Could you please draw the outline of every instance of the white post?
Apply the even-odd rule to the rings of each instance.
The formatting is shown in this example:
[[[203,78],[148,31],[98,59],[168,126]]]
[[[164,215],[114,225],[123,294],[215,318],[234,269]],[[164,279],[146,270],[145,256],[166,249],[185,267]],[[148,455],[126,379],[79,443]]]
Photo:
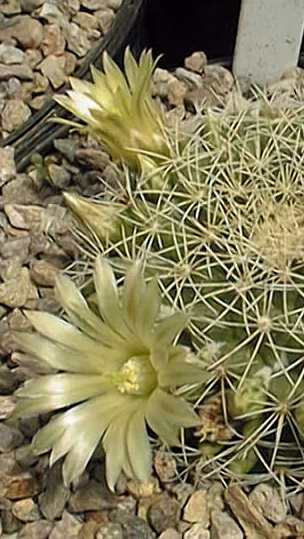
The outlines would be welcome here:
[[[304,0],[242,0],[238,31],[233,63],[233,72],[243,86],[247,86],[251,83],[264,85],[279,79],[283,72],[289,68],[297,65],[304,28]]]

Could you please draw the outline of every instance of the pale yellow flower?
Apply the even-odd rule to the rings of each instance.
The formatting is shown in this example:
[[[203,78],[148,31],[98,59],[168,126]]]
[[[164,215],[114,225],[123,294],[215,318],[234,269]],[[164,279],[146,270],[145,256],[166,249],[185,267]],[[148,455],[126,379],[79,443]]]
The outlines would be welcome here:
[[[75,78],[70,78],[72,90],[68,91],[66,96],[56,96],[56,101],[62,106],[84,121],[93,136],[100,140],[114,160],[123,162],[132,168],[141,171],[151,171],[151,167],[170,156],[170,147],[165,132],[165,124],[161,109],[152,98],[150,89],[152,73],[155,65],[151,51],[142,51],[138,64],[127,47],[124,58],[124,74],[106,52],[103,53],[103,73],[91,66],[93,82],[82,81]],[[77,124],[63,119],[63,123]]]
[[[187,317],[180,312],[162,318],[159,290],[155,281],[145,284],[140,263],[135,263],[127,273],[123,286],[118,288],[110,265],[101,256],[96,262],[94,277],[98,309],[94,313],[73,282],[65,276],[59,276],[56,285],[57,296],[70,321],[42,312],[28,312],[27,316],[38,333],[21,333],[18,338],[20,349],[62,372],[42,376],[28,381],[17,392],[18,398],[17,417],[39,414],[70,407],[55,417],[35,435],[32,445],[35,453],[40,454],[51,450],[50,464],[65,456],[63,474],[66,485],[76,479],[84,470],[90,458],[101,440],[106,454],[106,473],[109,486],[112,490],[122,469],[130,477],[145,481],[149,476],[151,468],[151,451],[147,431],[148,425],[166,444],[179,445],[179,431],[181,427],[190,427],[199,423],[199,419],[187,402],[173,394],[172,390],[179,386],[200,380],[203,375],[200,362],[195,359],[188,348],[173,344],[187,322]]]

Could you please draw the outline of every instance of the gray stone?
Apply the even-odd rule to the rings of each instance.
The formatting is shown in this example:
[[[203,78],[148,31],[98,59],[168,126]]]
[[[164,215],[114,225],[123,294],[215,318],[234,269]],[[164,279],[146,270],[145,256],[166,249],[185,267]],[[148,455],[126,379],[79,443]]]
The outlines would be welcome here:
[[[71,496],[69,503],[69,510],[73,512],[96,511],[112,508],[115,502],[115,498],[109,491],[105,489],[102,484],[96,481],[92,480],[80,487]]]
[[[65,168],[54,163],[53,163],[48,166],[48,171],[50,178],[50,179],[55,186],[61,189],[66,188],[68,185],[71,179],[71,173]]]
[[[69,15],[73,15],[77,14],[80,9],[80,0],[62,0],[62,6],[65,12],[69,14]]]
[[[0,81],[7,81],[14,77],[20,80],[24,80],[24,81],[33,79],[33,74],[32,70],[30,66],[26,64],[12,64],[10,65],[0,64]]]
[[[4,5],[1,6],[1,12],[6,15],[12,15],[17,14],[21,12],[20,0],[4,0]]]
[[[0,46],[0,63],[7,64],[7,65],[12,64],[21,64],[24,60],[24,52],[16,47],[15,47],[11,45],[6,45],[5,43],[1,43]]]
[[[21,264],[26,261],[29,255],[29,247],[32,239],[28,236],[23,236],[21,237],[13,238],[6,241],[4,245],[0,249],[1,254],[4,258],[9,259],[9,263]]]
[[[0,187],[2,186],[10,180],[16,175],[16,167],[14,159],[14,149],[11,147],[0,148]]]
[[[39,497],[39,506],[42,513],[46,518],[52,521],[60,517],[68,500],[70,493],[69,489],[64,486],[62,479],[61,464],[57,463],[47,472],[46,481],[46,487],[44,492]]]
[[[32,498],[27,498],[22,500],[19,500],[13,503],[12,510],[13,515],[17,518],[23,522],[33,522],[39,520],[41,516],[39,509],[37,505]]]
[[[9,98],[13,98],[22,99],[23,97],[23,86],[19,79],[15,77],[11,77],[7,82],[7,94]]]
[[[14,278],[8,280],[0,285],[0,302],[10,307],[24,307],[31,295],[33,286],[31,282],[28,269],[24,267],[20,271]]]
[[[66,26],[68,22],[66,18],[64,17],[63,13],[55,3],[45,1],[42,7],[39,12],[39,17],[46,20],[50,23],[58,22],[57,23],[61,26],[59,27],[64,27]]]
[[[11,25],[7,27],[0,29],[0,41],[4,42],[9,39],[14,38],[26,49],[28,48],[33,49],[38,48],[42,42],[43,36],[43,27],[41,23],[36,19],[32,18],[28,15],[22,15],[18,16],[11,20]]]
[[[145,520],[130,514],[127,510],[117,510],[112,511],[111,515],[111,519],[114,523],[118,523],[122,525],[123,531],[123,535],[124,539],[154,539],[155,535]]]
[[[29,523],[24,526],[18,535],[18,539],[47,539],[50,537],[50,533],[53,527],[53,523],[49,522],[45,520],[40,520],[40,521]]]
[[[29,472],[24,472],[20,473],[16,472],[15,474],[11,472],[8,474],[1,471],[0,474],[0,496],[6,497],[11,500],[15,500],[22,499],[34,496],[38,494],[40,490],[40,486],[35,477]]]
[[[45,56],[54,55],[52,54],[59,55],[64,53],[65,47],[65,40],[60,28],[59,24],[52,24],[44,26],[44,36],[41,48]]]
[[[19,127],[31,116],[31,112],[29,107],[20,99],[12,99],[7,102],[2,113],[2,126],[5,131],[11,132]]]
[[[269,520],[274,523],[278,523],[282,521],[286,518],[287,514],[287,508],[283,501],[278,491],[272,486],[268,484],[262,483],[255,487],[248,497],[250,501],[257,509],[261,511],[265,518]]]
[[[21,432],[15,428],[4,423],[0,423],[0,452],[5,452],[10,451],[20,445],[23,441],[23,436]]]
[[[40,50],[38,49],[27,49],[25,52],[25,61],[32,69],[36,67],[42,60],[42,54]]]
[[[84,29],[89,31],[92,29],[97,29],[98,25],[98,21],[95,16],[89,13],[81,12],[80,12],[73,18],[73,22],[74,22]]]
[[[110,523],[108,524],[102,525],[95,535],[96,539],[124,539],[123,530],[122,526],[120,524]]]
[[[114,11],[118,10],[121,5],[122,1],[123,0],[105,0],[105,3],[106,7],[107,7],[114,10]]]
[[[30,271],[31,277],[34,282],[39,285],[46,286],[54,286],[55,283],[55,279],[58,274],[60,270],[56,267],[46,261],[42,259],[43,260],[34,260]]]
[[[161,533],[161,534],[158,539],[181,539],[181,536],[174,528],[170,528]]]
[[[184,63],[186,68],[194,72],[199,73],[203,73],[204,69],[207,65],[207,58],[206,54],[202,51],[198,51],[193,53],[188,57],[186,58]]]
[[[96,150],[92,148],[81,148],[76,151],[75,158],[81,163],[89,165],[96,170],[103,171],[109,165],[110,161],[109,155],[107,153],[100,150]]]
[[[67,210],[61,206],[49,204],[47,208],[45,208],[38,206],[29,206],[18,204],[9,204],[4,207],[7,216],[12,226],[25,230],[30,230],[35,233],[40,233],[42,232],[52,234],[60,233],[61,234],[65,233],[68,229],[68,224],[66,218]]]
[[[67,42],[67,46],[70,51],[74,53],[79,57],[83,57],[89,50],[91,46],[88,36],[85,30],[81,28],[76,24],[72,22],[64,29],[64,36]]]
[[[81,5],[86,8],[90,10],[94,10],[103,9],[105,6],[105,1],[103,0],[81,0]]]
[[[195,523],[199,522],[203,527],[208,528],[209,524],[209,514],[207,496],[207,490],[196,490],[190,497],[184,509],[183,514],[183,519],[188,522]]]
[[[72,140],[68,139],[55,139],[54,141],[54,145],[56,149],[70,161],[72,162],[74,161],[77,148],[77,144]]]
[[[38,204],[42,202],[39,194],[35,188],[32,179],[25,174],[17,174],[16,179],[12,180],[3,187],[3,203],[6,204]],[[1,163],[2,152],[7,151],[10,158],[10,162],[11,170],[8,179],[13,178],[16,174],[16,168],[14,162],[14,151],[12,147],[4,149],[0,149],[0,179],[5,169],[4,162]]]
[[[222,484],[218,482],[213,482],[208,489],[207,496],[207,500],[209,511],[213,510],[222,511],[224,510],[224,506],[225,506],[223,497],[224,489],[223,485]]]
[[[184,539],[210,539],[210,532],[207,530],[205,528],[202,524],[198,523],[196,523],[188,530],[184,533]]]
[[[95,16],[98,21],[99,27],[103,33],[104,34],[106,34],[110,27],[113,21],[114,17],[114,12],[110,9],[103,9],[95,12]]]
[[[57,89],[65,83],[66,77],[64,70],[65,60],[64,56],[60,57],[53,55],[49,55],[51,56],[47,56],[39,66],[39,68],[45,77],[49,80],[52,85],[54,89]]]
[[[23,12],[26,13],[30,13],[39,7],[43,4],[45,0],[21,0],[21,7]]]
[[[62,519],[56,523],[49,536],[49,539],[77,539],[83,525],[83,522],[79,521],[76,517],[70,514],[66,511],[63,512]]]
[[[240,528],[227,512],[215,511],[211,511],[211,524],[212,522],[211,531],[211,535],[212,539],[243,539],[244,535]]]
[[[158,533],[162,532],[168,528],[172,527],[176,527],[179,519],[180,513],[180,507],[177,501],[171,498],[167,493],[163,493],[152,503],[148,511],[148,519],[150,523],[153,528]]]

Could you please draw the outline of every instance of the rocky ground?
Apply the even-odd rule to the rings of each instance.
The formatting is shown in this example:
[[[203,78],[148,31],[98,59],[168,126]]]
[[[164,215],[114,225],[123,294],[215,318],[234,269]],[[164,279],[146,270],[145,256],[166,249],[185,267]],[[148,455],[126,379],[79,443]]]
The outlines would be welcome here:
[[[278,492],[268,483],[246,491],[234,486],[225,491],[219,482],[204,483],[196,490],[192,484],[176,480],[176,461],[172,455],[161,450],[155,453],[153,480],[144,486],[121,476],[115,496],[107,490],[103,477],[102,461],[96,457],[73,490],[66,489],[62,483],[60,463],[48,470],[48,457],[34,458],[30,453],[28,445],[40,422],[39,418],[21,421],[18,427],[9,420],[14,407],[13,392],[18,385],[31,376],[33,363],[18,354],[14,345],[13,332],[29,328],[23,309],[38,309],[56,313],[58,309],[52,290],[55,274],[77,258],[77,247],[71,242],[70,217],[63,203],[62,190],[75,190],[85,195],[93,195],[101,191],[103,182],[115,181],[115,172],[107,155],[89,138],[73,133],[66,139],[57,140],[51,154],[37,161],[25,173],[17,173],[12,147],[0,148],[0,460],[0,536],[7,539],[112,539],[146,539],[157,537],[164,539],[225,539],[304,538],[304,496],[300,493],[294,496],[288,504],[283,503]],[[0,137],[4,138],[18,127],[63,85],[79,64],[93,42],[107,31],[121,0],[2,0],[0,4],[0,102],[1,122]],[[153,93],[166,107],[169,117],[185,113],[185,104],[191,108],[203,101],[217,105],[229,99],[233,85],[232,75],[221,66],[208,66],[206,56],[201,51],[185,60],[185,65],[172,73],[157,68],[154,76]]]

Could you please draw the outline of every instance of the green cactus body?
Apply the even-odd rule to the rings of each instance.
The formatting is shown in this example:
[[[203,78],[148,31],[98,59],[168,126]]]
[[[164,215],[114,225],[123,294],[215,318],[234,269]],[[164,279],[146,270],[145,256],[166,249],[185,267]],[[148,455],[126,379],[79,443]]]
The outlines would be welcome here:
[[[93,243],[96,250],[86,247],[89,258],[93,260],[97,252],[110,257],[116,270],[124,274],[131,261],[139,257],[144,260],[147,278],[156,275],[164,302],[187,313],[191,319],[185,338],[200,357],[210,375],[209,379],[187,388],[194,402],[203,405],[206,399],[220,394],[223,421],[233,434],[230,442],[201,437],[199,454],[201,471],[215,473],[223,469],[242,475],[259,468],[263,474],[274,474],[281,461],[281,455],[288,450],[296,463],[303,460],[302,450],[304,423],[304,390],[302,381],[304,369],[304,215],[303,210],[304,188],[304,165],[303,138],[304,110],[300,100],[285,101],[278,95],[268,105],[265,96],[251,103],[242,112],[206,111],[198,114],[196,131],[190,135],[183,146],[175,144],[176,154],[170,165],[162,172],[163,184],[156,188],[147,177],[139,178],[136,187],[130,191],[125,209],[120,212],[120,236],[115,235],[106,242]],[[230,447],[226,463],[227,442]]]

